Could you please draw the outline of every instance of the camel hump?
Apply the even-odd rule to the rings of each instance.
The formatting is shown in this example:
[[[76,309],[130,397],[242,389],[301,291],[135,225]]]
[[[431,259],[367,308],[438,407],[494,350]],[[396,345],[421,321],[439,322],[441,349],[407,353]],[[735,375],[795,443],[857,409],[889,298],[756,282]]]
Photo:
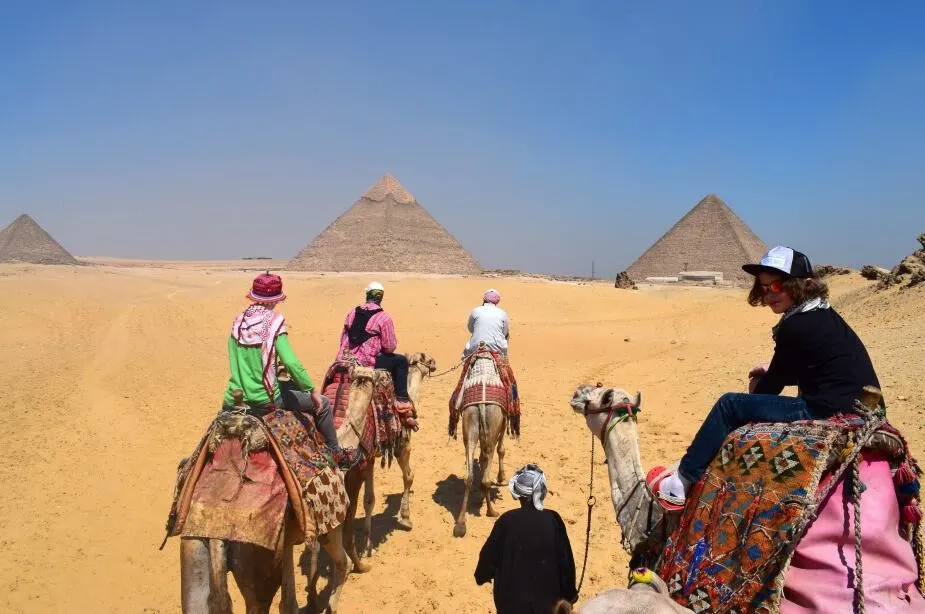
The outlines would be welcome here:
[[[244,404],[244,393],[242,389],[237,388],[232,391],[233,403],[235,407],[242,407]]]

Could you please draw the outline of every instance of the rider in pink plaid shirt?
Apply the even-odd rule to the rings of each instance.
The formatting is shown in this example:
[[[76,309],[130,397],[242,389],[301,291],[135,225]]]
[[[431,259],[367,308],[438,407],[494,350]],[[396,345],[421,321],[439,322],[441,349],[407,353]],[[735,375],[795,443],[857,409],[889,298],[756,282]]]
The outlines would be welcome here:
[[[397,346],[397,339],[392,319],[380,306],[385,292],[383,286],[377,282],[372,282],[366,289],[366,303],[348,312],[345,318],[337,360],[342,360],[348,350],[355,356],[360,364],[367,367],[385,369],[391,372],[396,396],[396,407],[411,407],[407,391],[408,363],[406,355],[394,353]]]

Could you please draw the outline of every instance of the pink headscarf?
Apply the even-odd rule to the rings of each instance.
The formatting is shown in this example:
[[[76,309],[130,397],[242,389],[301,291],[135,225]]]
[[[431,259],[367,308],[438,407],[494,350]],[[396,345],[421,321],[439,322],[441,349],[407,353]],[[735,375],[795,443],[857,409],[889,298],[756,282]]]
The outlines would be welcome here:
[[[486,303],[498,304],[501,299],[500,293],[494,289],[488,289],[483,296],[483,302]]]

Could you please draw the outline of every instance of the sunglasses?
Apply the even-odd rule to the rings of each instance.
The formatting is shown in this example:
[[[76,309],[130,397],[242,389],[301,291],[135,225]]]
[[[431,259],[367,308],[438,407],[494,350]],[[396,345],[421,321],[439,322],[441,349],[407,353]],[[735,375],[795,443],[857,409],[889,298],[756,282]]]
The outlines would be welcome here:
[[[768,284],[759,284],[762,294],[766,294],[771,293],[777,294],[781,293],[783,287],[781,281],[775,281]]]

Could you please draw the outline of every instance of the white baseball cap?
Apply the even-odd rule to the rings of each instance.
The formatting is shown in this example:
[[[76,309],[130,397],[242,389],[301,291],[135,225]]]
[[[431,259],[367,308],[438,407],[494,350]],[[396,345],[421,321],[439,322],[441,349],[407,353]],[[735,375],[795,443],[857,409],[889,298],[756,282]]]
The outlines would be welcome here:
[[[365,289],[365,292],[380,291],[384,292],[384,288],[382,284],[373,280]]]
[[[814,278],[814,271],[807,256],[789,247],[781,246],[775,246],[768,250],[757,264],[747,264],[742,266],[743,271],[756,276],[763,271],[779,272],[794,278]]]

